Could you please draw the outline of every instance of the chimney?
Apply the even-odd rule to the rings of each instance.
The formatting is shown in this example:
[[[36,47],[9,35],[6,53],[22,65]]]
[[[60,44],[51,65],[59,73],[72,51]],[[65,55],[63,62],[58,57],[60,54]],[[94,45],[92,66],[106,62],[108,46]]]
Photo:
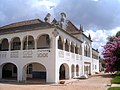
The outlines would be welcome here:
[[[91,40],[91,35],[89,34],[88,38]]]
[[[80,32],[83,32],[83,27],[80,23]]]
[[[47,22],[50,23],[50,19],[51,15],[49,12],[44,19],[46,23]]]
[[[66,15],[63,11],[61,14],[60,25],[60,27],[65,30],[66,30],[66,26],[67,24],[66,19]]]
[[[66,15],[63,11],[61,14],[61,22],[65,22],[66,18]]]

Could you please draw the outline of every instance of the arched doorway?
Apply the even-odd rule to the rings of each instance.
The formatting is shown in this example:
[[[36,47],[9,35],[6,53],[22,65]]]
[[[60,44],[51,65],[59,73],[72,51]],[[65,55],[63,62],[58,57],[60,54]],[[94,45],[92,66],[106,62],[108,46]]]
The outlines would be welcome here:
[[[72,78],[74,78],[75,74],[75,67],[72,63],[71,70]]]
[[[79,65],[76,65],[76,76],[79,76]]]
[[[2,70],[2,78],[4,79],[17,80],[17,69],[16,65],[15,65],[12,63],[7,63],[3,65]]]
[[[69,66],[67,64],[63,64],[60,66],[59,73],[59,77],[60,81],[62,79],[69,79]]]
[[[27,81],[36,82],[46,82],[47,72],[47,71],[44,65],[43,65],[39,63],[30,63],[26,65],[25,65],[23,69],[25,69],[22,71],[25,71],[25,74],[24,77],[25,75],[24,79],[25,77]]]

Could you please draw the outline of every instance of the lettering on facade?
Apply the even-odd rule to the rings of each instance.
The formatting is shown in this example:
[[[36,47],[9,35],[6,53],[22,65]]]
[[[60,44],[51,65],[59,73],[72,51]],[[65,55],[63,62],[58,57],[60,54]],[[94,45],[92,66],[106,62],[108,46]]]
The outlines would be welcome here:
[[[0,54],[0,58],[4,59],[5,58],[6,58],[7,53],[3,52],[1,53]]]
[[[14,51],[16,52],[11,52],[11,58],[18,58],[19,56],[18,51]]]
[[[76,58],[76,60],[79,60],[79,55],[77,53]]]
[[[75,55],[76,54],[72,53],[71,58],[74,59],[75,59]]]
[[[31,51],[24,51],[23,54],[23,58],[32,58],[33,52]]]
[[[64,51],[59,51],[59,57],[64,58]]]
[[[48,53],[38,53],[37,57],[48,57]]]

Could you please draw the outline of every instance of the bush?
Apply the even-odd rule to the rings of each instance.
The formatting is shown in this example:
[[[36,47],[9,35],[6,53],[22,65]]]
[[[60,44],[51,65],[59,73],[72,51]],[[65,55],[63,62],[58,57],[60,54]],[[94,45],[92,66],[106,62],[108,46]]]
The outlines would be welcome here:
[[[114,84],[120,84],[120,76],[114,76],[116,77],[112,79],[111,83]]]
[[[120,90],[120,87],[112,87],[107,90]]]
[[[117,76],[120,76],[120,71],[118,71],[114,74]]]

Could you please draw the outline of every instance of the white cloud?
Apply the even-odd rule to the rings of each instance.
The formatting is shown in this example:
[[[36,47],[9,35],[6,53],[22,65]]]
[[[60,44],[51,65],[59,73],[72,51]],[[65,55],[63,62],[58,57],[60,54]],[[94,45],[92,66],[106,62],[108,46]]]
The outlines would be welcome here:
[[[119,31],[120,31],[120,27],[116,27],[115,29],[109,30],[97,30],[95,31],[91,30],[87,30],[83,33],[86,33],[84,34],[88,36],[90,33],[91,37],[92,41],[93,39],[93,45],[92,43],[93,47],[93,48],[98,49],[100,53],[100,56],[103,50],[103,47],[101,47],[105,45],[107,41],[107,37],[109,36],[113,36],[114,35]]]
[[[48,11],[52,9],[57,6],[57,2],[56,2],[52,0],[30,0],[26,3],[29,5],[33,8],[40,9],[38,10],[44,11],[44,10]],[[59,0],[57,0],[57,1],[58,1]]]

